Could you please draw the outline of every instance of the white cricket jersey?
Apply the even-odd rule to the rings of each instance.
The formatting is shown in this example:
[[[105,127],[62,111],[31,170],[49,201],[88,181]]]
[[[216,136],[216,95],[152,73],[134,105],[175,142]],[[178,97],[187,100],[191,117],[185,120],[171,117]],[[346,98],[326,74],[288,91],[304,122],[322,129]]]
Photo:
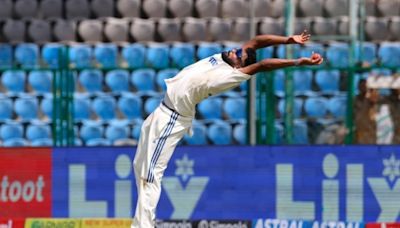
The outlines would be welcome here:
[[[165,80],[167,87],[166,98],[168,105],[171,105],[173,109],[183,116],[194,117],[195,113],[195,106],[207,97],[224,92],[238,86],[242,82],[251,78],[251,75],[246,74],[231,66],[222,59],[222,54],[220,53],[201,60],[193,64],[188,66],[178,73],[175,77]]]

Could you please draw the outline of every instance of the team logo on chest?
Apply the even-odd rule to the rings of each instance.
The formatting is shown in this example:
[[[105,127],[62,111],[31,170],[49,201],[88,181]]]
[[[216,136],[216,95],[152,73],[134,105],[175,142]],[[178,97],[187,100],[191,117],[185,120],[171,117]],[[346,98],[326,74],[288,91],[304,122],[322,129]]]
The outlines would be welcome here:
[[[211,66],[217,65],[218,64],[217,60],[213,57],[210,57],[208,61],[213,65]]]

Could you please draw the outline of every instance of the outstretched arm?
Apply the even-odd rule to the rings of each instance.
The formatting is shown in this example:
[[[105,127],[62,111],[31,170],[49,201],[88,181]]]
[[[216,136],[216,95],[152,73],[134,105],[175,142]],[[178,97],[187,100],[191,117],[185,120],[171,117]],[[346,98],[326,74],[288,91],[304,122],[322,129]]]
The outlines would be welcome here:
[[[293,66],[314,65],[318,65],[322,63],[323,62],[323,58],[318,54],[314,53],[310,58],[303,57],[298,59],[275,59],[273,58],[269,59],[265,59],[258,62],[242,68],[239,68],[240,71],[246,74],[252,75],[259,72],[263,71],[267,71],[288,67]]]
[[[294,35],[289,37],[284,36],[272,35],[259,35],[247,42],[242,46],[242,49],[245,50],[248,48],[259,49],[267,46],[283,44],[303,44],[309,40],[310,38],[310,33],[309,35],[305,29],[302,34],[298,35]]]

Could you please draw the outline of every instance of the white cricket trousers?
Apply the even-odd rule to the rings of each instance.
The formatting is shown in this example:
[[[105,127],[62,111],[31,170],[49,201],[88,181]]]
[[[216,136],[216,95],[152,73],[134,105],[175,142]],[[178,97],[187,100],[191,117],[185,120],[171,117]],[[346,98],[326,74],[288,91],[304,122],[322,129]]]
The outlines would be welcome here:
[[[161,193],[161,180],[176,146],[185,134],[191,132],[192,118],[180,116],[177,112],[172,111],[162,104],[159,105],[153,113],[149,115],[143,123],[138,145],[133,164],[136,182],[138,197],[135,215],[132,222],[131,228],[151,228],[155,227],[156,209]]]

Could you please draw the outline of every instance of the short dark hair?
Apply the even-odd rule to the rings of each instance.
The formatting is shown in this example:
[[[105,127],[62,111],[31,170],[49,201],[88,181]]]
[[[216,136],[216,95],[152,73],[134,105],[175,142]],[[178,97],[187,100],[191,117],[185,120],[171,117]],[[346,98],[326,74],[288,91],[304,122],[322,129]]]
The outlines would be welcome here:
[[[257,59],[256,61],[256,53],[255,49],[251,48],[248,48],[244,51],[247,53],[247,57],[245,61],[244,62],[244,66],[246,66],[256,63]]]

